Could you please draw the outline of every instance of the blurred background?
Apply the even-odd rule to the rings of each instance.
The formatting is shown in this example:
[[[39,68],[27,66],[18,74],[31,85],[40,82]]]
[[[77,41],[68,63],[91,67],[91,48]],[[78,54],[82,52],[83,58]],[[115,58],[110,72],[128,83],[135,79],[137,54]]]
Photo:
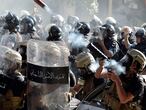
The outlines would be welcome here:
[[[43,0],[48,6],[54,14],[60,14],[66,19],[68,15],[74,15],[79,17],[81,21],[87,21],[87,22],[92,18],[94,14],[97,15],[104,23],[105,18],[111,16],[115,18],[119,24],[120,26],[125,25],[134,26],[138,26],[146,22],[146,0]],[[50,16],[47,12],[37,5],[35,4],[33,0],[0,0],[1,4],[0,5],[0,12],[1,14],[5,12],[7,10],[9,10],[20,16],[22,10],[26,10],[33,14],[34,10],[34,7],[37,6],[38,13],[42,15],[42,17],[44,25],[48,24],[49,22]]]

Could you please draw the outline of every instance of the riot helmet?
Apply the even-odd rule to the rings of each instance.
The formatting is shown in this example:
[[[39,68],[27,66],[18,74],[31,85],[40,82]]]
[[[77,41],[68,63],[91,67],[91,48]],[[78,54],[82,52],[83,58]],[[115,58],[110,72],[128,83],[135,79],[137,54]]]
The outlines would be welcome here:
[[[146,38],[145,33],[145,29],[144,28],[141,28],[137,29],[137,30],[135,34],[136,37],[145,38]]]
[[[89,68],[89,65],[93,63],[94,61],[95,63],[95,60],[91,53],[87,52],[83,52],[79,54],[78,54],[75,59],[75,63],[78,69],[79,68]]]
[[[49,36],[48,35],[47,41],[51,41],[50,40],[52,41],[61,40],[61,36],[62,32],[61,28],[60,28],[56,25],[52,25],[49,30],[48,32]]]
[[[35,31],[36,30],[34,26],[35,26],[36,22],[36,20],[31,16],[26,16],[20,20],[20,32],[23,33],[31,33]]]
[[[82,35],[86,35],[90,32],[90,28],[89,24],[88,24],[84,22],[80,22],[76,24],[78,25],[75,27],[79,33],[84,34]]]
[[[126,55],[122,58],[120,62],[124,65],[122,66],[126,66],[126,70],[129,70],[130,66],[134,63],[136,62],[137,63],[136,68],[136,69],[138,73],[142,72],[146,64],[146,58],[144,54],[140,51],[136,49],[132,49],[128,51]]]
[[[102,26],[104,30],[103,31],[103,37],[106,37],[113,38],[115,34],[115,29],[113,25],[107,24],[106,24],[102,25]]]
[[[6,26],[5,24],[4,29],[8,29],[10,32],[14,32],[18,31],[19,27],[19,21],[18,17],[14,14],[10,12],[8,12],[8,13],[5,17]]]

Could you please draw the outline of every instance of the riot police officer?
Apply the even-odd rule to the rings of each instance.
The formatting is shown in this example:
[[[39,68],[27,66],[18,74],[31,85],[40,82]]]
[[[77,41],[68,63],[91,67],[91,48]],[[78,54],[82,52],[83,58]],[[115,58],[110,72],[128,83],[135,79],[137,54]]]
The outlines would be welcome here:
[[[129,36],[130,37],[128,32],[127,36],[126,34],[124,38],[125,40],[124,39],[125,43],[125,46],[127,49],[132,48],[137,49],[146,55],[146,44],[145,46],[146,40],[146,33],[144,29],[145,28],[141,28],[137,29],[137,30],[135,34],[136,39],[136,43],[131,44],[129,40]]]
[[[62,40],[62,32],[61,28],[60,28],[56,25],[52,25],[49,29],[48,33],[49,35],[46,40],[49,41],[58,41]]]
[[[39,39],[39,37],[35,31],[36,31],[35,27],[36,21],[34,18],[35,17],[29,16],[23,16],[25,17],[21,18],[20,23],[20,31],[22,38],[23,42],[26,41],[28,41],[30,39]]]
[[[119,46],[117,42],[117,37],[115,32],[115,28],[111,25],[107,24],[104,25],[103,24],[100,30],[101,31],[99,35],[98,34],[98,39],[95,39],[97,40],[92,43],[103,52],[106,56],[110,58],[119,50]]]
[[[6,16],[4,18],[5,24],[4,22],[3,29],[1,31],[1,45],[3,45],[13,49],[16,50],[18,45],[17,44],[22,41],[22,37],[20,36],[19,29],[19,20],[17,16],[13,13],[12,12],[8,12]]]

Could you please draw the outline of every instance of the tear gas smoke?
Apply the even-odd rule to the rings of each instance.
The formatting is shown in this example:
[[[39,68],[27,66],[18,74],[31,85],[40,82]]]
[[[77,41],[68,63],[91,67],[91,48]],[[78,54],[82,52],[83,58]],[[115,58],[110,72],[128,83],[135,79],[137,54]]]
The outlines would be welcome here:
[[[112,60],[106,59],[105,62],[104,66],[107,70],[108,71],[112,71],[112,70],[116,72],[118,75],[123,74],[125,74],[125,67],[123,66],[118,62],[114,60]],[[99,66],[99,62],[97,59],[97,61],[93,63],[88,67],[91,71],[95,73],[97,69]]]
[[[113,70],[114,71],[119,75],[123,73],[124,75],[125,73],[126,68],[123,66],[118,62],[114,60],[105,60],[105,66],[104,64],[105,68],[107,68],[108,71],[112,71]]]
[[[85,39],[84,35],[83,35],[79,33],[70,33],[68,36],[68,42],[70,46],[70,47],[74,48],[81,47],[86,47],[89,43],[90,42],[86,39]]]
[[[110,59],[101,51],[97,48],[91,43],[89,43],[88,47],[91,52],[95,52],[95,53],[97,57],[97,58],[104,59],[105,59],[105,63],[104,66],[108,71],[112,71],[113,69],[119,76],[121,73],[125,73],[125,67],[124,67],[118,62],[112,59]],[[96,70],[99,66],[99,65],[98,61],[94,63],[89,66],[89,68],[92,72],[96,71]]]

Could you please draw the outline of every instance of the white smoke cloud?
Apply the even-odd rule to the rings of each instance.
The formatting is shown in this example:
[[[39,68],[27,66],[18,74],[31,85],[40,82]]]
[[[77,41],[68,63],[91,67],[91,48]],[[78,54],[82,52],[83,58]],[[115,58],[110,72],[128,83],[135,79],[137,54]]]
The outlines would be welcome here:
[[[125,74],[125,67],[123,66],[118,62],[114,60],[110,60],[106,59],[105,62],[104,66],[106,69],[111,70],[111,69],[117,73],[118,75],[123,74]],[[98,70],[99,65],[99,61],[97,59],[96,61],[92,63],[89,67],[89,68],[92,72],[96,72],[97,68]]]
[[[118,62],[114,60],[105,60],[105,68],[114,70],[119,76],[121,73],[125,74],[125,67],[123,66]]]
[[[75,48],[78,47],[86,47],[88,45],[89,41],[85,39],[83,35],[79,33],[70,33],[68,36],[68,43],[71,45],[69,46]]]

